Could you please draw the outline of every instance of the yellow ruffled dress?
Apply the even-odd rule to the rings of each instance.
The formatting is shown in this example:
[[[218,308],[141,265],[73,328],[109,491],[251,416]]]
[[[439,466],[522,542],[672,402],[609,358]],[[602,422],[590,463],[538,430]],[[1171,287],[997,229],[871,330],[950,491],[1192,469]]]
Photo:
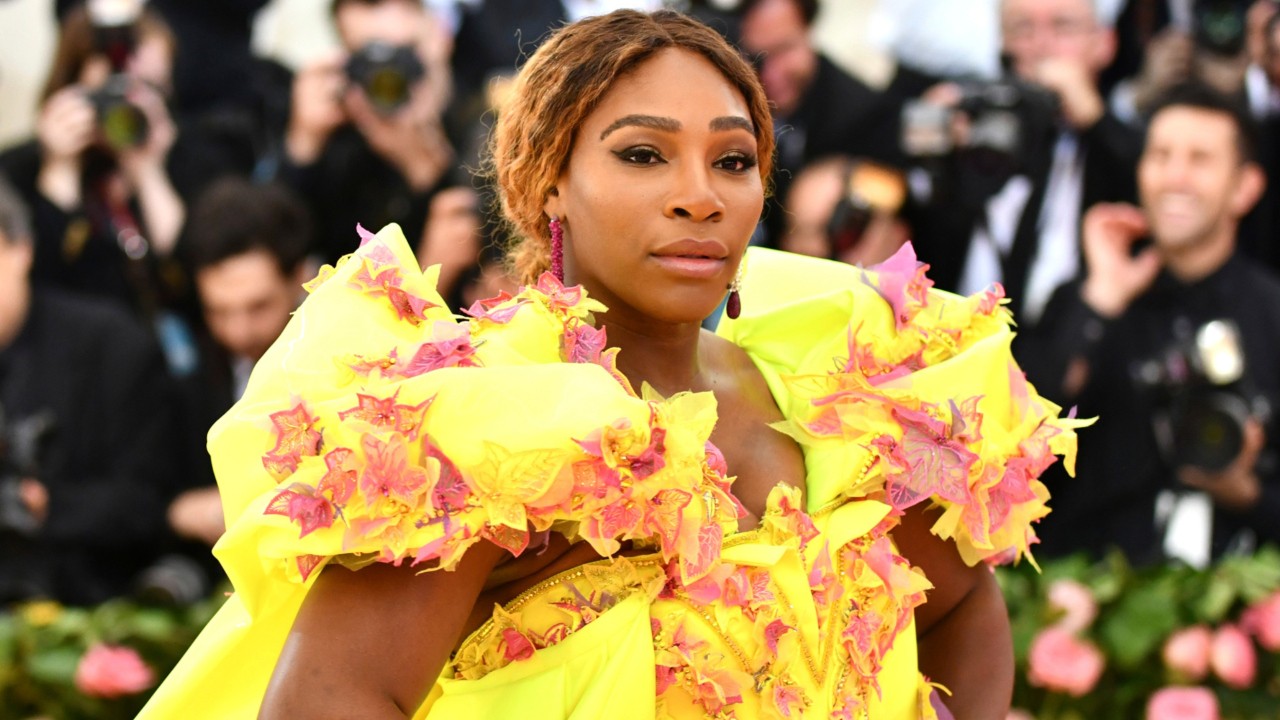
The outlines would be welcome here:
[[[751,250],[744,286],[745,313],[718,331],[750,353],[787,419],[777,428],[797,439],[806,454],[806,488],[775,487],[759,529],[734,533],[739,510],[719,452],[707,442],[717,415],[710,393],[639,397],[620,374],[590,315],[605,308],[547,275],[517,295],[476,304],[459,323],[434,291],[435,271],[422,273],[397,227],[366,237],[359,251],[309,283],[310,297],[256,368],[243,398],[209,433],[229,530],[215,549],[236,590],[142,712],[141,718],[254,718],[285,638],[311,584],[325,563],[419,562],[451,568],[471,544],[487,538],[519,554],[557,531],[610,557],[557,575],[519,595],[464,641],[415,718],[933,718],[932,687],[917,671],[913,608],[925,601],[929,582],[897,553],[888,535],[900,510],[923,501],[943,508],[933,529],[972,563],[1015,561],[1035,541],[1031,523],[1048,512],[1039,473],[1060,454],[1073,455],[1077,425],[1028,386],[1011,358],[1009,320],[996,291],[964,299],[934,291],[908,248],[875,271],[769,251]],[[616,556],[623,540],[653,553]]]

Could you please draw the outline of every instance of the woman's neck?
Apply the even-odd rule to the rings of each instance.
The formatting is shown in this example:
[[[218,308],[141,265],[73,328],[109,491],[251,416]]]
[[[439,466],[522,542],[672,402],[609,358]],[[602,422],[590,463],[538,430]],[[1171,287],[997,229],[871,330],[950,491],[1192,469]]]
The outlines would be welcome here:
[[[603,319],[609,345],[619,348],[618,368],[639,392],[642,383],[647,383],[665,397],[682,391],[707,389],[703,386],[702,356],[700,352],[702,329],[698,324],[671,325],[654,323],[630,323],[622,319],[608,318]]]

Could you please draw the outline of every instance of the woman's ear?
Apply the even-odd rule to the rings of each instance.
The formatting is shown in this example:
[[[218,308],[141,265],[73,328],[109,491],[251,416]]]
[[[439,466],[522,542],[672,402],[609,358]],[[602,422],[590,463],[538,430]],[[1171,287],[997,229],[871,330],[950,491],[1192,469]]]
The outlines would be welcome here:
[[[557,187],[552,187],[548,193],[543,208],[544,212],[548,218],[557,217],[564,217],[563,204]]]

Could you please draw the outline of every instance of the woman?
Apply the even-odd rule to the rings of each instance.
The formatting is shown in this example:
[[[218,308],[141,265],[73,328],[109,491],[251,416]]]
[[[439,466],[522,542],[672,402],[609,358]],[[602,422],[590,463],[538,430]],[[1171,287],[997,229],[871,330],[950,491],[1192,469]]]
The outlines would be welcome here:
[[[504,210],[521,239],[513,255],[527,290],[471,307],[466,325],[452,323],[395,227],[366,238],[361,251],[313,284],[313,294],[257,369],[243,400],[210,434],[231,528],[217,550],[239,590],[149,706],[156,717],[229,717],[260,709],[261,717],[933,717],[943,702],[917,669],[953,693],[944,701],[960,717],[1004,717],[1013,681],[1009,629],[999,593],[985,564],[1025,552],[1046,496],[1034,475],[1075,440],[1071,428],[1011,370],[1008,320],[995,294],[962,299],[928,293],[921,268],[904,253],[875,275],[835,263],[765,252],[742,259],[761,210],[773,139],[766,102],[749,66],[712,31],[677,14],[621,11],[568,26],[549,39],[526,64],[495,129],[494,164]],[[729,287],[744,311],[713,336],[698,327]]]
[[[0,170],[8,174],[33,210],[37,244],[32,279],[89,294],[119,299],[150,316],[165,298],[155,272],[155,260],[171,256],[185,217],[185,206],[170,177],[168,162],[177,134],[163,99],[169,90],[176,41],[164,21],[152,11],[144,10],[132,24],[105,28],[91,18],[86,6],[69,10],[63,21],[53,63],[41,100],[34,140],[7,151],[0,159]]]

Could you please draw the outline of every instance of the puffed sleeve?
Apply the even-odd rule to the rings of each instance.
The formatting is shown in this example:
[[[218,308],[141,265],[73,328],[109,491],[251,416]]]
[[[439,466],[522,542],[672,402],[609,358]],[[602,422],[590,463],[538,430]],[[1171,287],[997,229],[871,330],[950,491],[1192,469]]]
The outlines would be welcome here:
[[[604,309],[577,288],[566,288],[549,276],[520,294],[475,305],[464,320],[454,317],[434,290],[434,271],[422,274],[397,227],[367,236],[360,250],[310,283],[311,295],[255,369],[242,400],[212,428],[209,441],[229,528],[217,551],[238,589],[258,585],[249,576],[304,582],[331,559],[355,568],[375,561],[451,569],[473,543],[487,539],[518,555],[553,531],[584,540],[606,556],[631,539],[653,542],[691,580],[705,574],[717,558],[724,526],[732,527],[739,513],[717,455],[707,449],[716,406],[710,393],[646,399],[635,395],[615,368],[603,334],[589,323],[591,311]]]
[[[809,479],[807,505],[811,513],[856,498],[877,498],[899,512],[924,502],[943,509],[932,528],[935,535],[953,540],[966,563],[1012,561],[1024,556],[1035,541],[1034,523],[1048,513],[1048,490],[1037,478],[1060,454],[1072,471],[1076,444],[1075,429],[1087,423],[1063,416],[1059,407],[1040,397],[1026,380],[1010,353],[1011,321],[999,287],[965,298],[934,290],[908,244],[891,259],[873,270],[769,251],[752,251],[741,290],[744,315],[721,325],[719,332],[749,351],[768,380],[787,419],[776,427],[795,438],[805,450]]]

